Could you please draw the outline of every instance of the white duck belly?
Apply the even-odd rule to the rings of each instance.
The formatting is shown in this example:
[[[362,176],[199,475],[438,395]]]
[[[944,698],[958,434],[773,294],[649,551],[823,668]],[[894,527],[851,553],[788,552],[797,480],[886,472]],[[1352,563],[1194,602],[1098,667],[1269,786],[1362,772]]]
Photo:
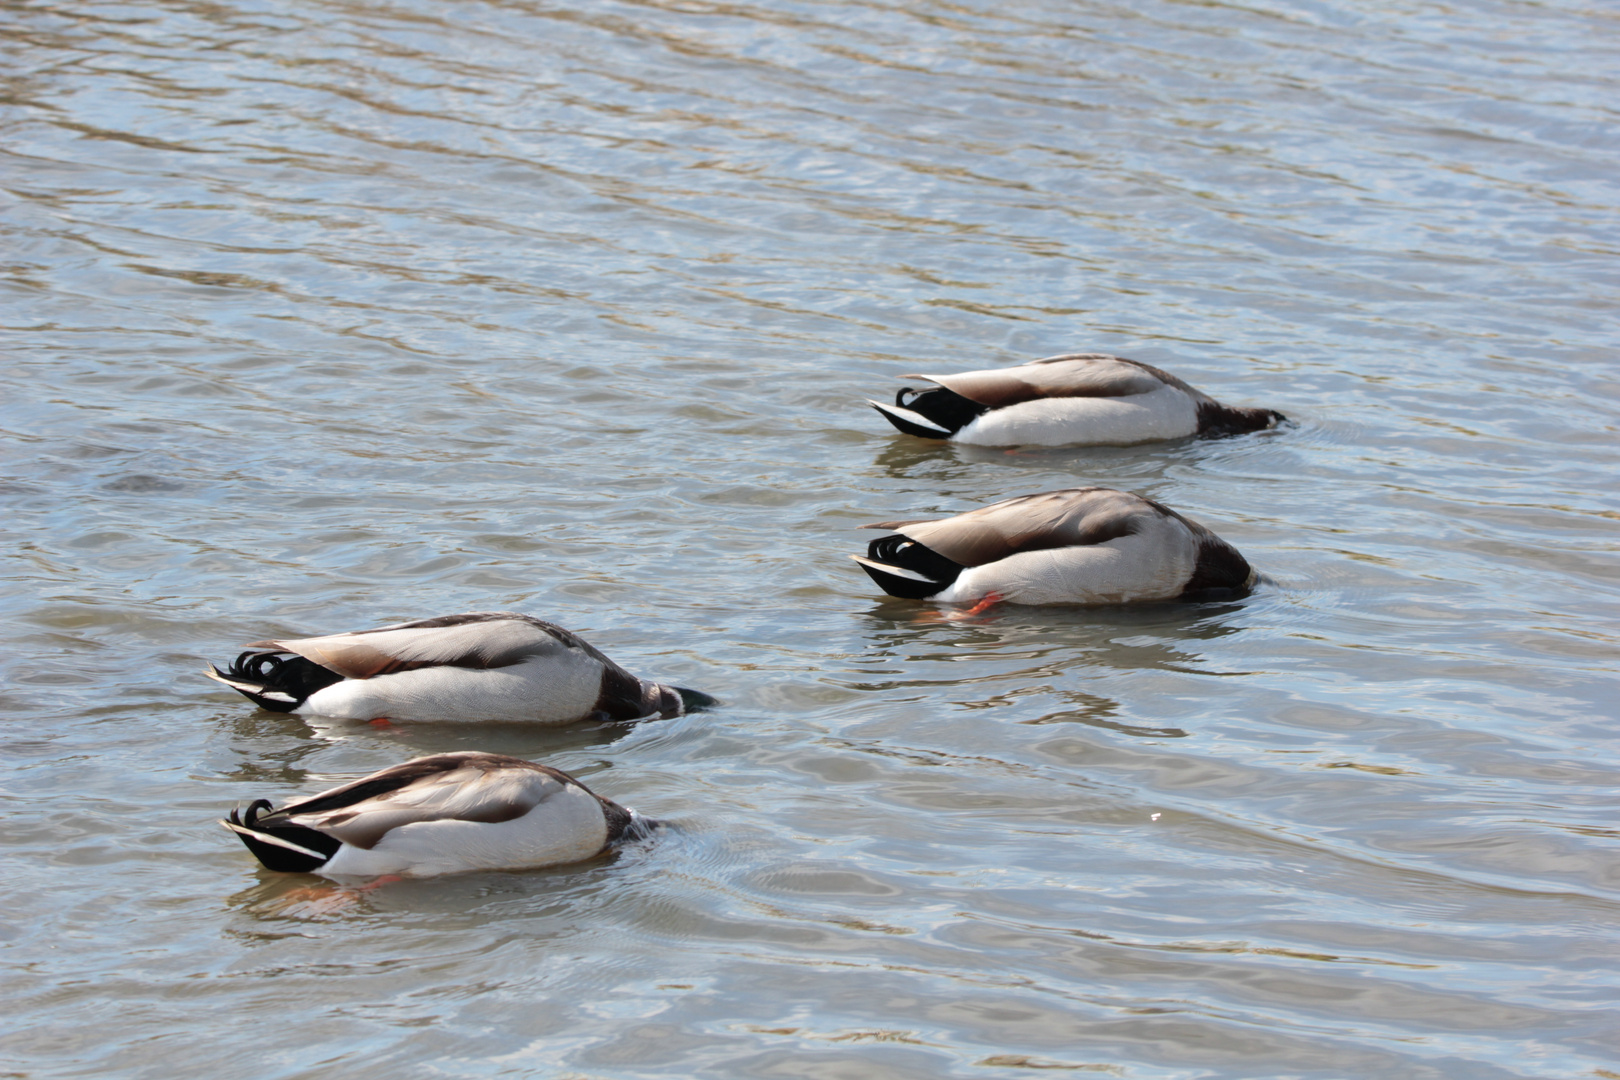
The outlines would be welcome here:
[[[1040,398],[985,412],[955,433],[952,441],[981,446],[1056,446],[1082,444],[1119,445],[1187,437],[1198,430],[1197,409],[1191,397],[1176,387],[1165,386],[1150,392],[1122,397],[1060,397]]]
[[[435,666],[360,679],[346,679],[313,693],[295,712],[349,719],[516,721],[559,725],[577,721],[592,709],[601,690],[602,672],[600,665],[583,655],[559,652],[547,657],[531,657],[518,664],[488,669],[447,666]]]
[[[1115,539],[1101,544],[1023,552],[962,572],[948,588],[934,595],[934,600],[952,603],[972,603],[994,593],[1007,602],[1032,605],[1075,604],[1109,604],[1172,599],[1181,594],[1197,565],[1197,542],[1184,528],[1162,529]]]
[[[608,829],[599,800],[583,790],[573,786],[545,799],[520,818],[496,823],[456,820],[416,822],[391,829],[370,849],[345,844],[317,871],[323,875],[348,876],[395,874],[423,877],[477,870],[531,868],[579,862],[599,854],[608,844]]]

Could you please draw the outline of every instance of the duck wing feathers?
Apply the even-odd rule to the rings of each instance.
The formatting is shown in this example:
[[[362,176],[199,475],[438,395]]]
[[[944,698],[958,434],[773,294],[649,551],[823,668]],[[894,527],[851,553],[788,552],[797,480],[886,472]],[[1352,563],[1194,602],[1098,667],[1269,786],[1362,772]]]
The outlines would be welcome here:
[[[926,379],[978,404],[995,409],[1044,398],[1081,397],[1126,397],[1149,393],[1169,385],[1203,400],[1204,396],[1177,377],[1146,364],[1106,354],[1088,353],[1054,356],[1014,367],[940,375],[917,373],[901,377]]]
[[[1142,527],[1169,510],[1137,496],[1107,488],[1087,487],[1015,497],[943,520],[882,522],[861,527],[893,530],[964,567],[982,566],[1021,552],[1102,543],[1140,531]]]
[[[323,833],[356,848],[371,849],[390,831],[409,824],[437,821],[464,821],[494,824],[521,818],[540,804],[572,787],[592,792],[560,770],[517,758],[480,752],[454,752],[415,759],[282,808],[257,819],[260,828],[284,821]],[[628,821],[628,812],[603,800],[605,816],[609,806]]]
[[[368,630],[299,639],[268,640],[251,643],[245,648],[295,653],[343,676],[358,679],[426,667],[500,668],[560,649],[578,649],[615,670],[619,666],[581,638],[562,627],[529,616],[510,612],[479,612],[427,619]]]

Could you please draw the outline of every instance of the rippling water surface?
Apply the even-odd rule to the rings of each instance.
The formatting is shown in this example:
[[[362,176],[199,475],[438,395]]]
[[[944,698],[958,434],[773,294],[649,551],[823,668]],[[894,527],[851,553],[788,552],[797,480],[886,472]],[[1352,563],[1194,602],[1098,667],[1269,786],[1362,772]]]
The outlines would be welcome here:
[[[175,1],[5,4],[2,130],[4,559],[0,1072],[31,1077],[571,1076],[842,1077],[1551,1077],[1620,1077],[1616,681],[1620,18],[1611,6],[1570,2],[703,2]],[[309,723],[255,709],[197,673],[244,641],[508,607],[575,627],[635,672],[709,690],[724,706],[670,722],[567,730]],[[315,879],[265,873],[213,820],[238,800],[305,793],[413,755],[460,747],[543,757],[673,827],[583,867],[390,884],[347,900]],[[852,562],[861,522],[955,512],[1006,495],[1091,483],[1136,489],[1200,518],[1241,548],[1269,581],[1242,603],[1093,610],[999,609],[969,622],[925,620],[926,605],[882,599]],[[1016,453],[941,448],[895,434],[863,404],[910,370],[956,371],[1093,348],[1164,365],[1222,400],[1282,409],[1295,426],[1227,441]]]

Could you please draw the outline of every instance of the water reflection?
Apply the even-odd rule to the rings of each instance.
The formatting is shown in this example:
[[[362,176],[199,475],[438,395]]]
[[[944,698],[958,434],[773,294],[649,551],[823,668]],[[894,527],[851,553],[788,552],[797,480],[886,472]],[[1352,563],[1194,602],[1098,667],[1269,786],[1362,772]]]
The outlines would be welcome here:
[[[222,778],[255,786],[240,798],[270,797],[279,804],[296,796],[314,794],[316,785],[337,785],[390,764],[421,756],[455,751],[476,750],[550,763],[565,757],[570,760],[569,772],[582,778],[611,764],[605,759],[581,765],[581,752],[604,751],[645,725],[674,723],[670,721],[646,721],[642,724],[588,723],[549,728],[523,724],[445,723],[378,724],[362,721],[300,716],[251,708],[218,713],[212,719],[241,748],[239,760],[221,773]],[[336,750],[342,768],[333,772],[328,752]],[[307,767],[317,759],[325,768]],[[263,791],[268,784],[281,790]]]
[[[956,489],[940,485],[975,481],[962,498],[983,498],[976,489],[987,485],[1036,483],[1010,475],[1000,478],[986,477],[981,470],[986,466],[1052,474],[1052,488],[1098,484],[1126,489],[1150,487],[1163,481],[1171,468],[1199,461],[1206,444],[1190,439],[1132,447],[1035,447],[993,448],[927,440],[894,434],[876,455],[873,464],[891,479],[930,483],[928,490],[946,494]],[[999,498],[1024,492],[1007,490]]]
[[[374,895],[381,886],[366,889],[365,884],[353,885],[331,881],[312,874],[277,873],[260,868],[257,872],[260,879],[256,884],[226,897],[226,906],[259,921],[295,921],[328,920],[348,916],[370,914],[376,910]]]
[[[863,614],[871,655],[905,665],[923,661],[959,663],[978,659],[1024,660],[1049,658],[1063,669],[1082,662],[1118,670],[1158,669],[1200,674],[1218,674],[1198,668],[1205,654],[1185,647],[1194,643],[1215,641],[1242,632],[1240,618],[1247,606],[1244,601],[1193,604],[1165,603],[1088,607],[998,605],[970,618],[951,618],[951,612],[904,600],[881,601]]]
[[[356,740],[380,747],[397,747],[413,756],[467,750],[478,750],[540,761],[577,751],[607,749],[643,725],[631,723],[586,723],[549,727],[519,723],[417,722],[379,726],[368,722],[311,717],[307,722],[313,736],[329,740]],[[642,724],[661,724],[667,721],[649,720]]]
[[[907,601],[880,602],[861,615],[863,650],[851,657],[848,675],[825,677],[829,683],[866,695],[879,695],[891,706],[925,695],[939,697],[965,713],[989,709],[997,719],[1031,725],[1076,723],[1139,738],[1181,738],[1188,733],[1179,726],[1132,721],[1113,693],[1114,679],[1156,672],[1184,676],[1229,675],[1208,665],[1209,645],[1243,631],[1246,603],[1137,605],[1100,608],[1034,608],[1005,605],[968,619],[940,619],[938,611]]]
[[[531,869],[482,871],[418,878],[390,876],[374,879],[330,879],[314,874],[283,873],[266,870],[242,849],[239,864],[255,880],[225,898],[225,907],[258,923],[376,917],[397,912],[414,921],[418,916],[431,915],[438,928],[479,928],[514,918],[555,919],[618,901],[626,867],[637,877],[661,844],[679,843],[680,829],[662,824],[648,834],[581,862]]]

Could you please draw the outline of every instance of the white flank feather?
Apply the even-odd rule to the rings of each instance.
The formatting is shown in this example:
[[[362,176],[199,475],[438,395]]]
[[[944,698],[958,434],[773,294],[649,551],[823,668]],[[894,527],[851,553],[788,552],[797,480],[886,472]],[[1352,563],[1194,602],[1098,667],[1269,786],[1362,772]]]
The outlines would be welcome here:
[[[960,429],[953,439],[963,444],[987,446],[1056,446],[1076,444],[1120,445],[1185,437],[1197,432],[1197,407],[1188,395],[1176,387],[1164,386],[1151,392],[1124,397],[1068,397],[1042,398],[988,411]]]

